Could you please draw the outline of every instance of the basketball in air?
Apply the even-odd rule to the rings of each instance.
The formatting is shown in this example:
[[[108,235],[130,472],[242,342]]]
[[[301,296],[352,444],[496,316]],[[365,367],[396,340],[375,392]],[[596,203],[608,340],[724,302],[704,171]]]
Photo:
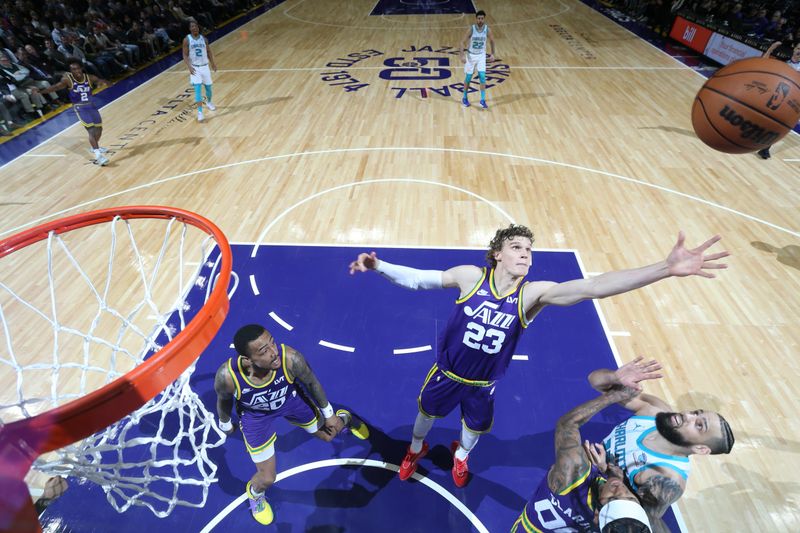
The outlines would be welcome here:
[[[696,96],[692,110],[692,123],[697,136],[708,146],[726,153],[749,153],[768,147],[786,135],[800,119],[800,74],[785,63],[774,59],[760,58],[750,58],[737,61],[722,68],[707,80]]]

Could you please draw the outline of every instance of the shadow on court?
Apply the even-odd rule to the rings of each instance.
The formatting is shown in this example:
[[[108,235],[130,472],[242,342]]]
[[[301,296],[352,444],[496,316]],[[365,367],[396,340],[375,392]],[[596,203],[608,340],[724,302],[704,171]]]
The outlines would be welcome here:
[[[275,104],[294,98],[291,96],[275,96],[263,100],[239,104],[240,105],[224,106],[217,107],[217,111],[205,113],[205,122],[211,122],[224,116],[238,113],[251,111],[257,108]]]
[[[754,241],[750,243],[754,248],[760,251],[767,252],[771,254],[775,254],[778,262],[795,269],[800,270],[800,246],[796,245],[788,245],[780,248],[771,244],[759,241]]]

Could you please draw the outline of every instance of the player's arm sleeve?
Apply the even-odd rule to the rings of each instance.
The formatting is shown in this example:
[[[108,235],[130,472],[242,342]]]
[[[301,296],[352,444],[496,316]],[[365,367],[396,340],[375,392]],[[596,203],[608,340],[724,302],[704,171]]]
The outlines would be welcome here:
[[[380,260],[375,270],[395,284],[412,290],[425,289],[432,289],[443,288],[442,271],[436,270],[420,270],[400,265],[396,265]]]

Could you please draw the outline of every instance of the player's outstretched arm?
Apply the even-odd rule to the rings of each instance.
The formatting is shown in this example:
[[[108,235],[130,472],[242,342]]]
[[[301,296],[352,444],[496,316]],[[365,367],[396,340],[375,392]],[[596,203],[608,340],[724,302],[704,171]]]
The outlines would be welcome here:
[[[232,434],[235,430],[231,420],[233,401],[234,386],[233,381],[229,373],[226,360],[218,369],[215,375],[214,388],[217,395],[217,412],[220,423],[220,428],[227,434]]]
[[[629,389],[640,393],[642,389],[640,382],[645,380],[660,379],[663,375],[659,372],[662,367],[655,359],[643,363],[643,356],[639,357],[623,365],[618,370],[599,369],[592,372],[588,378],[591,385],[594,389],[603,392],[619,389]],[[640,394],[620,404],[638,415],[645,416],[653,416],[659,412],[670,411],[669,406],[660,398],[647,394]]]
[[[477,267],[468,265],[456,266],[445,271],[435,270],[421,270],[401,265],[397,265],[379,259],[374,251],[370,253],[360,253],[356,260],[350,263],[349,268],[350,274],[375,270],[393,283],[411,290],[448,288],[459,287],[463,292],[465,288],[470,289],[477,283],[482,271]]]
[[[108,87],[111,85],[110,82],[105,79],[90,74],[89,76],[90,80],[94,87],[98,87],[100,85],[104,85],[102,86]]]
[[[629,388],[619,388],[605,392],[600,396],[577,406],[558,419],[555,435],[556,462],[548,473],[548,486],[554,492],[560,492],[571,485],[581,476],[585,474],[590,465],[582,441],[579,428],[596,414],[603,409],[614,403],[627,401],[634,397],[638,392]]]
[[[51,85],[47,88],[41,89],[34,87],[30,89],[33,94],[46,94],[69,88],[70,84],[68,79],[66,77],[62,77],[62,78],[58,83]]]
[[[767,50],[764,53],[762,57],[766,58],[770,58],[771,56],[774,52],[782,43],[781,41],[775,41],[775,42],[771,44]]]
[[[551,285],[540,291],[531,291],[531,296],[535,301],[526,302],[526,310],[536,305],[549,305],[568,306],[587,299],[603,298],[637,289],[668,277],[685,277],[695,275],[707,278],[714,278],[713,270],[727,268],[727,264],[717,262],[717,260],[730,256],[729,252],[725,251],[710,254],[706,254],[707,250],[722,238],[717,234],[696,248],[688,249],[684,246],[685,236],[681,230],[677,242],[665,260],[648,266],[633,269],[609,272],[592,278],[569,281]]]
[[[334,411],[328,400],[324,389],[305,358],[301,353],[287,345],[286,350],[286,360],[288,375],[290,379],[299,381],[319,408],[325,419],[325,423],[322,430],[331,435],[335,435],[343,428],[343,423],[342,419],[334,414]]]

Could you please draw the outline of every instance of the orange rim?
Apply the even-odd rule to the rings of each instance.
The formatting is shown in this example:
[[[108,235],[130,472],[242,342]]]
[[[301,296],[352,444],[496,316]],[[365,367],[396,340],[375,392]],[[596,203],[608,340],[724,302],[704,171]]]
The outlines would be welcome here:
[[[0,476],[23,478],[38,455],[63,447],[92,435],[139,408],[163,390],[196,360],[213,338],[225,319],[229,308],[227,293],[232,269],[232,255],[228,240],[219,228],[204,217],[182,209],[160,206],[127,206],[94,211],[72,216],[38,226],[0,241],[0,258],[46,238],[52,230],[58,234],[89,226],[112,221],[116,217],[127,219],[155,218],[166,219],[174,218],[204,231],[215,238],[221,254],[221,266],[217,282],[205,304],[179,334],[163,348],[123,376],[97,390],[64,405],[30,418],[22,419],[0,427]]]

